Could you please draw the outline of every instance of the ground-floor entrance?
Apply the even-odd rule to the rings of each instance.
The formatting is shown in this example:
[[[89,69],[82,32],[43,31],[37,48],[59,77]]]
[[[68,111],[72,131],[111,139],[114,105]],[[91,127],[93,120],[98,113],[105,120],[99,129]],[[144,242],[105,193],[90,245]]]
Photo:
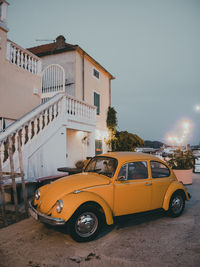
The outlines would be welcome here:
[[[94,144],[94,136],[92,132],[83,131],[71,129],[66,129],[66,155],[67,167],[75,167],[76,162],[81,161],[83,161],[89,157],[93,157],[95,153]]]

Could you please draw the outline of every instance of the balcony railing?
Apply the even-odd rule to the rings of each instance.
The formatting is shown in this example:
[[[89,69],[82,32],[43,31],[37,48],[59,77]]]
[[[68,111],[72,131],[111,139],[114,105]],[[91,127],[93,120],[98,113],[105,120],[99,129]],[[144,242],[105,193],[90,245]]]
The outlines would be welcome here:
[[[41,60],[36,56],[27,50],[26,50],[14,43],[10,41],[8,41],[7,44],[7,58],[9,62],[14,64],[21,68],[34,74],[39,74],[41,71]]]
[[[96,124],[96,107],[88,104],[83,101],[77,99],[71,96],[67,95],[66,100],[66,112],[70,120],[77,121],[88,123]]]
[[[0,132],[0,159],[2,159],[2,165],[8,158],[8,143],[9,137],[12,142],[13,153],[17,151],[16,146],[17,135],[19,136],[22,147],[22,151],[26,144],[31,143],[32,139],[41,134],[42,131],[54,120],[61,114],[62,110],[62,103],[63,95],[60,94],[55,96],[50,100],[48,102],[37,107],[19,119],[7,127],[4,131]]]

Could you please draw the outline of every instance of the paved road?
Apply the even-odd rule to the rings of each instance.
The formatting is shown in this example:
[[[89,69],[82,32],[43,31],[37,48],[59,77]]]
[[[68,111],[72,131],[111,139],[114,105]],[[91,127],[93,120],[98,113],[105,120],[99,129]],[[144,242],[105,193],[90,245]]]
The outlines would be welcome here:
[[[166,216],[162,213],[157,212],[150,215],[124,217],[117,221],[114,226],[105,228],[101,236],[95,241],[88,243],[76,243],[61,229],[56,229],[37,222],[30,218],[0,230],[0,266],[18,267],[29,266],[35,267],[80,266],[137,266],[141,267],[152,266],[168,266],[195,267],[200,266],[200,174],[194,174],[193,184],[188,186],[188,190],[192,195],[192,199],[186,203],[186,208],[184,213],[181,217],[173,219]]]

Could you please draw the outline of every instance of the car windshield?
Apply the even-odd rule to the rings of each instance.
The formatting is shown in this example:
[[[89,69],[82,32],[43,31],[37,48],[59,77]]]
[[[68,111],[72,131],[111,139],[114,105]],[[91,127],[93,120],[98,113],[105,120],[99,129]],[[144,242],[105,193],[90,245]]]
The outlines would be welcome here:
[[[89,163],[86,167],[84,171],[87,172],[94,172],[105,175],[106,176],[112,178],[114,175],[117,165],[117,160],[113,158],[108,157],[98,156],[99,157],[94,157]]]

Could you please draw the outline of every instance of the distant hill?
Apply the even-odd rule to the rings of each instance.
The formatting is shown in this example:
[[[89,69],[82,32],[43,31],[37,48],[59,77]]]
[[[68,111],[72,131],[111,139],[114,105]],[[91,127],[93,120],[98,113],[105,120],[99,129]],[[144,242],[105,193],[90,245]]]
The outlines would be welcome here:
[[[153,148],[158,149],[164,145],[165,144],[159,141],[153,141],[147,140],[145,141],[144,142],[144,147],[149,147]]]

